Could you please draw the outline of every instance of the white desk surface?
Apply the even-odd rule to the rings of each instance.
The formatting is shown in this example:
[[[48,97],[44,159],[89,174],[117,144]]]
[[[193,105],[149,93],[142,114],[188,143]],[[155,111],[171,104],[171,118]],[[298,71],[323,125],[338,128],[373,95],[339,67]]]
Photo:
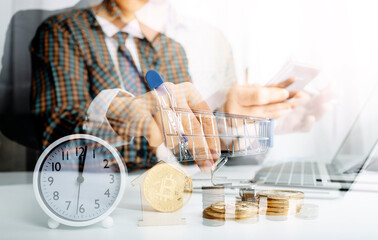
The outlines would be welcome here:
[[[376,192],[351,190],[342,198],[330,200],[318,199],[305,199],[305,203],[313,203],[319,205],[320,214],[315,220],[305,220],[295,217],[285,221],[274,221],[268,220],[261,216],[259,222],[246,224],[230,221],[219,227],[210,227],[202,224],[202,195],[194,192],[190,201],[183,209],[183,215],[186,219],[186,225],[143,227],[138,227],[138,222],[141,218],[139,189],[128,186],[124,197],[118,207],[111,215],[114,219],[114,227],[105,230],[99,223],[86,228],[74,228],[61,225],[58,229],[48,229],[46,224],[48,217],[39,206],[35,198],[31,182],[31,173],[0,173],[0,240],[19,239],[29,240],[34,239],[42,240],[46,239],[63,240],[76,239],[123,239],[221,239],[337,239],[378,239],[378,173],[366,173],[359,177],[368,189],[375,188]]]

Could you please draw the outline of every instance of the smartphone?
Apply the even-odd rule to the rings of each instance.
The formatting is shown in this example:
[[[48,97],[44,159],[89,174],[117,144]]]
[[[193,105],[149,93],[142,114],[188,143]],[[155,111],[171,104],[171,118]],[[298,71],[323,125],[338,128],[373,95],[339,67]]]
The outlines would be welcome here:
[[[296,77],[296,81],[285,89],[292,91],[297,91],[301,90],[314,79],[316,78],[316,76],[320,73],[319,69],[311,66],[289,60],[281,69],[267,84],[268,85],[277,84],[281,82],[286,80],[291,77]]]

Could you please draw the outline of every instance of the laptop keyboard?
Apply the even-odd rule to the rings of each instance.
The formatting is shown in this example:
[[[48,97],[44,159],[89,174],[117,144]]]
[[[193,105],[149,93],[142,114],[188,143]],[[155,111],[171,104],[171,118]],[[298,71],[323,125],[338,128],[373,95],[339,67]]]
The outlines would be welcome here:
[[[280,185],[303,186],[322,186],[323,184],[322,182],[318,164],[317,162],[287,162],[282,164],[276,165],[272,167],[262,169],[257,173],[255,178],[258,182],[262,182],[267,184]]]

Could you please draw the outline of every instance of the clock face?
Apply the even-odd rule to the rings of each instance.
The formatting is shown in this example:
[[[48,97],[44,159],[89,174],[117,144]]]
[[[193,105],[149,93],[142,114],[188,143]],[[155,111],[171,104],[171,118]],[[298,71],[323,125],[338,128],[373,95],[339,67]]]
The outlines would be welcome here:
[[[91,138],[83,138],[82,135],[72,135],[81,137],[74,138],[68,138],[60,142],[48,150],[44,157],[40,161],[37,180],[39,196],[43,202],[44,207],[51,213],[61,219],[71,222],[82,222],[94,220],[99,217],[115,208],[116,203],[122,196],[124,184],[124,168],[118,155],[113,148],[94,137],[87,135]]]

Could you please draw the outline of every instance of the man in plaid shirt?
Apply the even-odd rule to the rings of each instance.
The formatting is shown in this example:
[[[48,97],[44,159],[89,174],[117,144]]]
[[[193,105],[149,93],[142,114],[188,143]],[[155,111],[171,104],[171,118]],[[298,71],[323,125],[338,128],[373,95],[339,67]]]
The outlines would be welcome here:
[[[41,140],[44,148],[57,139],[69,134],[88,132],[84,127],[87,119],[87,110],[94,98],[104,91],[110,89],[122,89],[109,106],[106,116],[113,130],[127,142],[130,136],[136,137],[130,144],[124,145],[119,149],[129,169],[135,169],[152,166],[157,162],[156,149],[162,142],[162,135],[158,124],[153,117],[156,103],[144,79],[146,72],[153,69],[161,73],[176,97],[180,107],[210,111],[207,105],[193,85],[188,70],[188,62],[184,49],[180,44],[163,33],[153,29],[135,19],[135,12],[143,7],[147,1],[113,0],[105,0],[100,5],[92,8],[75,10],[48,18],[39,28],[31,44],[32,66],[32,111],[37,120]],[[275,118],[281,116],[283,112],[293,107],[290,103],[284,102],[290,95],[284,88],[290,81],[281,86],[269,88],[244,87],[236,86],[232,87],[225,97],[224,111],[232,113],[271,117]],[[200,152],[204,160],[197,162],[202,171],[210,171],[220,152],[219,141],[207,141],[203,139],[203,146]],[[201,132],[199,123],[196,131]],[[96,132],[96,129],[91,129],[90,133]]]
[[[87,109],[94,98],[103,90],[118,88],[128,91],[119,93],[110,106],[106,116],[115,131],[122,137],[127,138],[131,136],[136,137],[133,142],[119,149],[129,169],[153,166],[157,161],[155,149],[162,141],[162,137],[151,114],[156,104],[143,78],[148,70],[153,69],[165,75],[165,81],[173,83],[168,85],[177,98],[184,98],[180,107],[195,108],[198,103],[210,111],[203,101],[193,101],[199,97],[192,85],[187,66],[187,59],[184,50],[181,45],[165,35],[146,28],[139,32],[144,34],[140,38],[135,31],[125,28],[124,21],[120,21],[119,12],[113,12],[114,6],[107,6],[106,1],[101,5],[93,8],[76,10],[48,18],[38,29],[36,35],[31,44],[32,66],[33,70],[32,95],[32,111],[37,119],[41,139],[44,148],[59,138],[72,133],[83,133]],[[204,167],[211,167],[214,160],[209,153],[207,161],[203,161]],[[134,41],[136,53],[127,47],[127,41]],[[135,19],[125,20],[135,26]],[[145,3],[141,3],[135,8],[139,8]],[[113,29],[117,30],[110,35]]]

